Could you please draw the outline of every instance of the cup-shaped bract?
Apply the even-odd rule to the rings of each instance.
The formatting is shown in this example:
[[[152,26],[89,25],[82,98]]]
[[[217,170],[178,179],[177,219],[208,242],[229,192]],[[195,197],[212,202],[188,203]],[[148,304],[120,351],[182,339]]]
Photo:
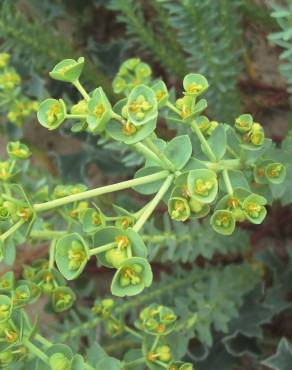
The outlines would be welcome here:
[[[214,171],[207,169],[198,169],[196,170],[192,170],[189,172],[187,180],[188,190],[192,198],[193,198],[203,203],[210,203],[214,201],[217,195],[218,191],[218,182],[216,173]]]
[[[0,297],[0,324],[4,323],[5,322],[10,318],[13,306],[11,298],[6,295],[1,294]]]
[[[243,114],[236,118],[235,123],[235,128],[238,132],[242,134],[250,131],[253,123],[253,119],[252,115],[248,114]]]
[[[9,271],[5,273],[0,277],[0,293],[5,293],[9,292],[13,289],[15,281],[14,273],[11,271]]]
[[[127,106],[128,118],[134,125],[138,126],[146,124],[150,119],[156,119],[158,114],[157,103],[156,97],[154,91],[149,87],[145,85],[139,85],[132,90],[128,98]]]
[[[147,249],[143,240],[139,234],[130,228],[126,229],[119,228],[117,227],[109,226],[101,229],[96,232],[93,238],[94,247],[102,246],[110,243],[114,243],[113,247],[109,250],[105,252],[97,254],[97,259],[105,266],[111,268],[118,268],[124,260],[128,258],[129,255],[146,258],[147,254]]]
[[[113,295],[121,297],[128,296],[133,296],[138,294],[142,292],[145,287],[149,287],[151,285],[153,278],[151,267],[149,263],[145,258],[137,257],[132,257],[122,261],[121,265],[114,275],[111,286],[111,291]]]
[[[194,198],[191,198],[189,201],[189,206],[191,211],[191,215],[190,218],[198,219],[201,218],[205,217],[210,211],[210,207],[208,204],[204,203],[201,202]]]
[[[173,310],[165,306],[160,305],[156,304],[151,304],[140,312],[139,319],[135,321],[135,326],[148,334],[153,335],[161,335],[161,336],[170,334],[174,329],[177,317]]]
[[[172,362],[167,369],[168,370],[194,370],[194,368],[192,364],[191,363],[187,363],[181,362],[177,361],[179,362]]]
[[[15,308],[19,308],[25,306],[25,305],[30,303],[30,301],[35,297],[32,297],[30,289],[28,285],[26,284],[20,283],[15,289],[13,293],[13,305]]]
[[[52,296],[52,306],[55,312],[62,312],[67,310],[72,307],[76,299],[76,296],[73,290],[68,287],[58,287],[53,291]]]
[[[117,114],[121,116],[124,121],[123,123],[114,119],[110,120],[106,127],[106,131],[109,136],[115,140],[120,141],[124,143],[129,145],[134,144],[144,139],[148,136],[155,130],[156,126],[156,117],[151,119],[143,125],[137,125],[130,121],[127,116],[128,116],[126,107],[127,99],[122,99],[114,106],[113,111]],[[125,114],[125,116],[122,115]]]
[[[48,98],[41,103],[38,109],[37,116],[38,120],[42,126],[43,126],[49,130],[53,130],[56,129],[65,121],[66,117],[66,106],[63,100],[62,99],[56,100],[58,99]]]
[[[155,94],[156,100],[157,98],[158,108],[164,107],[167,102],[169,97],[169,96],[167,87],[163,81],[161,80],[160,80],[153,85],[152,88]]]
[[[265,206],[267,202],[265,198],[257,194],[249,194],[243,202],[243,209],[245,213],[246,217],[251,223],[258,224],[262,223],[267,213]]]
[[[112,108],[110,103],[106,95],[101,87],[94,90],[90,99],[88,103],[88,114],[87,119],[88,127],[88,131],[94,133],[98,133],[103,132],[112,115]]]
[[[9,142],[7,145],[7,152],[10,158],[16,160],[25,160],[29,158],[31,154],[31,152],[29,148],[24,144],[19,141],[15,141],[17,142]]]
[[[58,352],[56,352],[49,357],[49,365],[51,370],[71,370],[71,360],[68,358],[67,358],[65,354]]]
[[[65,59],[60,62],[55,66],[51,72],[49,72],[50,77],[56,80],[73,83],[77,80],[78,80],[82,72],[84,65],[84,58],[80,57],[77,61],[73,59]]]
[[[200,74],[190,73],[185,76],[183,80],[183,85],[185,92],[186,95],[197,96],[201,94],[208,89],[209,85],[207,80],[204,76]]]
[[[79,234],[75,233],[71,233],[60,238],[56,243],[55,259],[58,268],[62,275],[68,280],[72,280],[78,277],[82,272],[85,267],[87,262],[89,258],[89,249],[87,244],[84,240]]]
[[[190,208],[187,200],[181,197],[171,197],[168,202],[168,212],[171,218],[177,221],[186,221],[190,216]]]
[[[280,163],[269,163],[265,168],[265,175],[268,181],[273,184],[280,184],[285,180],[286,176],[286,168],[284,164]]]
[[[230,235],[234,232],[236,221],[234,216],[232,212],[228,210],[216,210],[211,217],[210,222],[214,230],[219,233],[225,235]]]
[[[88,233],[92,233],[97,231],[97,230],[105,225],[105,218],[103,214],[99,208],[88,208],[83,212],[81,213],[79,218],[81,223],[82,223],[82,228],[84,232]]]

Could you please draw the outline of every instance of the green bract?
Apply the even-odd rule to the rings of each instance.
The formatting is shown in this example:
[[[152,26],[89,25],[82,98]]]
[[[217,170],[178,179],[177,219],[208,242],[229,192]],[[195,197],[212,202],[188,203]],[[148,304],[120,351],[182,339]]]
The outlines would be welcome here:
[[[66,59],[58,63],[49,74],[53,79],[62,81],[67,82],[73,83],[77,80],[78,80],[82,72],[84,64],[84,59],[85,58],[81,57],[76,61],[73,59]]]
[[[196,96],[201,94],[206,90],[208,89],[208,82],[205,77],[199,74],[190,73],[185,76],[183,81],[183,85],[185,92],[185,94],[193,96]]]
[[[88,127],[88,131],[94,133],[101,132],[105,129],[106,125],[110,119],[112,114],[112,110],[111,105],[109,101],[102,88],[100,87],[92,91],[92,95],[88,103],[88,114],[87,119]]]
[[[7,145],[7,152],[10,158],[15,159],[15,160],[20,159],[24,160],[30,157],[31,153],[28,147],[24,144],[18,141],[14,142],[9,142]]]
[[[89,249],[86,243],[80,235],[76,233],[72,233],[65,236],[59,239],[56,244],[56,248],[55,257],[58,268],[61,273],[67,280],[71,280],[77,278],[81,273],[86,265],[89,258]]]
[[[56,312],[62,312],[71,308],[74,303],[76,299],[75,293],[68,287],[59,287],[54,290],[52,294],[52,304],[55,311]]]
[[[141,126],[135,124],[128,119],[123,114],[126,107],[127,99],[122,99],[115,105],[113,109],[116,114],[120,114],[124,119],[123,122],[118,121],[114,119],[110,120],[106,127],[106,131],[112,139],[122,142],[126,144],[134,144],[142,140],[148,136],[155,130],[156,126],[156,117],[151,119]]]
[[[211,221],[210,219],[211,224],[215,231],[221,234],[226,235],[231,235],[233,232],[235,228],[235,218],[232,212],[227,210],[216,210],[211,217]]]
[[[190,171],[188,175],[187,182],[188,190],[192,198],[193,198],[203,203],[210,203],[214,201],[217,195],[218,189],[218,183],[216,173],[210,170],[204,169],[194,170]]]
[[[105,218],[103,214],[99,208],[88,208],[83,212],[81,213],[79,217],[82,224],[82,227],[85,233],[92,233],[96,231],[105,225]]]
[[[0,325],[8,320],[9,320],[11,314],[12,308],[12,301],[8,296],[0,294]]]
[[[133,256],[142,257],[146,258],[147,254],[147,249],[141,237],[138,233],[131,229],[124,229],[116,227],[108,226],[96,232],[93,238],[94,248],[101,246],[111,243],[113,243],[112,248],[105,252],[97,254],[97,259],[105,266],[118,268],[124,260],[133,255]]]
[[[157,99],[158,107],[159,108],[163,107],[167,103],[169,96],[168,92],[167,87],[163,81],[158,81],[152,86],[152,90],[154,91],[156,99]]]
[[[241,133],[245,133],[249,132],[251,128],[253,123],[253,119],[251,115],[249,114],[244,114],[240,116],[235,120],[235,127],[237,131]]]
[[[143,291],[145,287],[149,287],[151,285],[153,277],[151,268],[149,263],[145,258],[137,257],[132,257],[126,259],[122,261],[119,268],[115,274],[113,278],[111,286],[111,290],[112,294],[120,297],[136,295]]]
[[[40,124],[50,130],[53,130],[59,127],[64,121],[66,117],[66,107],[64,101],[61,99],[57,100],[57,99],[48,98],[41,103],[38,110],[37,115]]]
[[[281,163],[269,163],[265,168],[264,173],[269,182],[273,183],[274,184],[278,184],[282,183],[285,179],[286,175],[286,167]]]
[[[171,218],[177,221],[186,221],[190,216],[190,208],[188,203],[186,199],[178,197],[173,197],[169,199],[168,206],[168,211],[170,215]]]
[[[157,107],[157,102],[156,97],[154,91],[150,88],[144,85],[139,85],[132,90],[128,98],[127,107],[127,112],[129,120],[135,125],[138,126],[143,125],[152,119],[156,119],[158,114]]]
[[[265,198],[256,194],[251,194],[244,200],[243,205],[243,209],[245,213],[247,219],[251,222],[255,224],[259,224],[262,223],[267,213],[265,206],[267,202]]]

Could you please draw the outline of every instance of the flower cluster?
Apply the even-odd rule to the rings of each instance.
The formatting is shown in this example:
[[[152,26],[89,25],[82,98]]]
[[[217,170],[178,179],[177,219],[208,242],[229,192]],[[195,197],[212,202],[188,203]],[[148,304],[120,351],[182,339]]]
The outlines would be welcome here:
[[[38,102],[27,97],[23,95],[20,85],[21,85],[21,77],[17,72],[10,64],[10,54],[6,53],[0,53],[0,86],[1,108],[1,112],[7,114],[7,119],[12,123],[18,127],[22,127],[25,122],[31,117],[33,113],[37,111],[38,107]]]

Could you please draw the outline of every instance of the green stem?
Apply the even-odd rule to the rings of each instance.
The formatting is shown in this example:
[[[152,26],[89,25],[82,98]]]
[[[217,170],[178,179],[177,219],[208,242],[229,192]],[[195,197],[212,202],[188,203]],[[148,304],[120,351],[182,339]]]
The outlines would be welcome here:
[[[35,339],[46,347],[50,347],[54,344],[52,343],[41,335],[40,334],[36,334],[35,337]]]
[[[143,357],[139,358],[135,360],[128,362],[124,363],[124,364],[126,367],[136,365],[143,364],[145,363],[145,359],[146,358]]]
[[[164,164],[160,158],[151,150],[145,145],[141,143],[137,143],[131,146],[138,152],[144,156],[145,158],[155,162],[160,166],[164,167]]]
[[[209,144],[204,136],[195,121],[193,121],[190,123],[191,127],[197,136],[200,141],[202,145],[205,150],[206,154],[211,161],[213,162],[217,162],[217,159],[213,151],[209,145]]]
[[[125,331],[138,338],[141,339],[144,337],[133,329],[126,325],[125,328],[124,326]]]
[[[181,116],[181,112],[169,101],[167,101],[166,106],[170,109],[176,113],[180,116]]]
[[[153,343],[150,351],[153,352],[157,346],[159,342],[160,338],[160,335],[157,335],[155,338],[154,342]]]
[[[110,185],[101,187],[76,194],[71,195],[54,200],[43,203],[33,205],[35,212],[43,212],[61,206],[77,201],[95,197],[105,194],[122,190],[136,186],[157,181],[165,178],[169,175],[169,171],[160,171],[160,172],[150,175],[133,179]]]
[[[169,175],[158,192],[153,199],[146,208],[144,212],[138,220],[133,227],[133,230],[137,232],[142,228],[144,224],[150,216],[157,206],[169,188],[173,181],[174,175]]]
[[[175,168],[171,161],[170,161],[158,147],[158,146],[154,144],[152,140],[149,137],[145,139],[145,142],[148,146],[163,163],[166,168],[173,172],[175,171]]]
[[[77,80],[73,82],[73,85],[77,88],[80,93],[84,98],[87,102],[88,101],[90,100],[90,96],[89,96],[84,88],[81,84],[79,80]]]
[[[123,117],[116,113],[112,111],[111,115],[113,119],[114,119],[122,124],[125,124],[126,122],[126,121]]]
[[[206,161],[204,162],[207,166],[210,169],[216,171],[222,171],[223,169],[230,170],[237,170],[242,168],[243,166],[240,159],[229,159],[225,160],[220,160],[219,162],[215,163]]]
[[[28,340],[24,340],[26,341],[23,341],[24,346],[33,354],[47,364],[48,364],[49,360],[49,357],[42,351],[36,346],[31,342]]]
[[[102,246],[97,247],[89,250],[89,255],[91,256],[99,254],[109,250],[115,247],[117,244],[116,242],[113,242],[106,244]]]
[[[66,118],[69,119],[85,119],[87,116],[88,115],[80,114],[66,114]]]
[[[66,234],[68,232],[64,231],[45,230],[32,230],[29,235],[30,237],[31,238],[36,239],[49,240],[53,239],[58,238]]]
[[[53,241],[51,243],[49,251],[49,270],[53,269],[54,265],[55,257],[55,250],[56,240],[53,239]]]
[[[1,239],[3,243],[10,235],[11,235],[21,227],[25,222],[25,220],[21,219],[16,223],[9,229],[0,236],[0,241]]]
[[[232,195],[233,194],[233,190],[230,180],[228,172],[226,169],[223,169],[222,174],[223,174],[223,178],[227,189],[228,194]]]

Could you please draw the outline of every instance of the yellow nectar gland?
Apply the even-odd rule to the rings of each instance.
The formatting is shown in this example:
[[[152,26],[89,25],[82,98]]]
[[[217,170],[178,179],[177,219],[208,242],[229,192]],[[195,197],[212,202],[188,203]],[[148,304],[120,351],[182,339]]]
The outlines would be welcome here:
[[[105,108],[103,104],[101,103],[97,105],[94,110],[94,115],[99,119],[101,118],[105,111]]]
[[[166,92],[162,90],[158,90],[155,95],[158,102],[159,102],[166,96]]]
[[[182,188],[182,196],[185,198],[190,198],[191,194],[190,193],[187,185],[184,185]]]
[[[47,116],[48,122],[52,124],[53,123],[58,119],[58,116],[61,112],[61,108],[59,104],[55,104],[50,107],[50,108],[47,112]]]
[[[146,99],[143,95],[139,95],[136,100],[133,101],[129,106],[129,110],[135,114],[138,120],[139,119],[143,119],[145,116],[145,112],[149,111],[152,107],[152,106]]]
[[[203,86],[199,84],[193,83],[191,83],[191,84],[187,86],[186,91],[188,93],[192,94],[196,94],[200,92],[203,88]]]
[[[130,136],[136,133],[137,131],[137,129],[135,125],[129,121],[127,121],[122,127],[122,131],[125,135]]]
[[[238,199],[234,197],[230,197],[232,198],[229,198],[227,203],[230,208],[237,208],[239,205],[240,204]]]
[[[121,250],[125,249],[129,244],[129,240],[126,236],[122,235],[115,237],[115,240],[117,244],[117,247]]]
[[[65,66],[59,69],[58,72],[59,73],[60,73],[63,77],[65,73],[72,68],[72,65],[67,65],[69,66]]]
[[[69,265],[69,269],[73,269],[72,270],[78,269],[84,260],[86,256],[84,251],[81,245],[73,242],[71,248],[68,252]]]
[[[221,214],[218,218],[217,216],[216,222],[215,220],[216,225],[224,228],[228,228],[230,226],[231,220],[231,216],[226,214],[222,215]]]
[[[262,132],[257,132],[252,134],[250,139],[252,143],[252,144],[257,145],[261,145],[263,140],[263,136]]]
[[[23,220],[28,221],[30,217],[31,213],[29,208],[25,208],[21,209],[18,213],[18,214]]]
[[[269,177],[279,177],[280,174],[283,167],[280,163],[279,165],[277,165],[271,166],[269,170],[268,169],[268,173]]]
[[[101,223],[101,218],[98,212],[95,212],[92,217],[92,220],[93,224],[99,226]]]
[[[164,324],[160,324],[156,327],[155,331],[159,334],[163,334],[166,330],[166,326]]]
[[[214,183],[211,181],[205,181],[201,179],[197,179],[199,180],[196,180],[194,189],[195,193],[199,194],[200,195],[205,197],[209,195],[210,192],[214,186]]]
[[[237,119],[235,120],[237,121],[235,121],[238,127],[239,126],[241,128],[249,128],[249,124],[248,122],[243,120],[239,118]]]
[[[8,343],[12,343],[16,342],[16,341],[18,338],[18,336],[16,332],[12,330],[9,330],[5,329],[6,340]]]
[[[0,318],[7,318],[9,314],[9,305],[5,304],[1,304],[0,307]]]
[[[2,162],[0,165],[0,179],[3,179],[4,180],[10,177],[9,169],[10,165],[9,162]]]
[[[27,155],[27,151],[24,149],[18,148],[16,148],[12,150],[11,153],[17,157],[23,157]]]
[[[177,200],[174,205],[174,209],[171,214],[173,218],[174,217],[177,217],[181,215],[185,210],[185,206],[183,201]]]
[[[260,215],[260,213],[262,210],[262,206],[256,203],[250,202],[245,207],[246,210],[251,217],[256,218]]]
[[[147,359],[149,362],[153,362],[156,361],[156,360],[159,355],[154,352],[150,352],[148,353],[147,354]]]
[[[257,171],[258,178],[259,177],[264,177],[265,176],[265,172],[263,168],[259,168]]]
[[[8,280],[6,279],[2,280],[0,283],[0,287],[2,288],[6,288],[10,287],[10,284]]]

